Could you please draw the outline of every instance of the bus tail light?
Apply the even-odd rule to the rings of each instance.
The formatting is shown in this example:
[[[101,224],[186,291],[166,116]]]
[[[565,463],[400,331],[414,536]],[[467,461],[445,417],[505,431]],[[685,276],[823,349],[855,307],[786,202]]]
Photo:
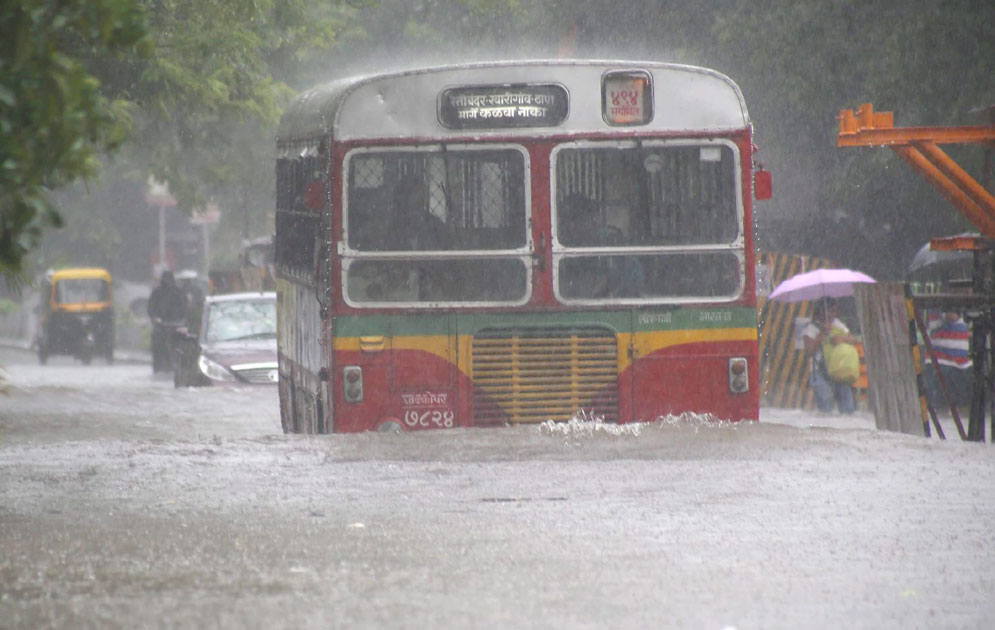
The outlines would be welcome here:
[[[747,359],[742,357],[729,358],[728,368],[729,378],[729,388],[732,393],[742,393],[749,390],[748,369]]]
[[[363,385],[362,368],[359,366],[345,366],[343,369],[343,394],[346,402],[355,403],[363,401]]]

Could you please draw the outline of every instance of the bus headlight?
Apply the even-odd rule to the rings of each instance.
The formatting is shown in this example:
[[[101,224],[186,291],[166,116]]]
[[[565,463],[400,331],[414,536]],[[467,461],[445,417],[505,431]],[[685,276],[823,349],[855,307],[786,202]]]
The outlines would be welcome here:
[[[359,366],[343,366],[343,394],[346,402],[354,403],[363,401],[363,383],[362,368]]]
[[[226,381],[228,382],[235,381],[235,377],[229,371],[219,364],[201,354],[198,358],[198,366],[201,372],[207,377],[212,380],[219,381]]]
[[[742,393],[749,390],[748,369],[747,359],[742,357],[729,358],[728,366],[729,384],[730,393]]]

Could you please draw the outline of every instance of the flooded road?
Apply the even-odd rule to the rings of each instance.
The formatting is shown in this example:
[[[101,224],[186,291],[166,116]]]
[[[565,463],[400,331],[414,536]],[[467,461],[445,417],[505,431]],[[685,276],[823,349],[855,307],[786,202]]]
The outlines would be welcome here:
[[[619,427],[582,423],[398,435],[286,436],[281,433],[275,388],[174,390],[170,382],[152,380],[148,365],[82,366],[65,359],[41,368],[28,353],[0,349],[10,391],[0,398],[0,628],[682,628],[736,630],[783,628],[992,628],[995,620],[995,446],[876,432],[869,416],[821,417],[766,409],[759,424],[704,423],[693,418]]]

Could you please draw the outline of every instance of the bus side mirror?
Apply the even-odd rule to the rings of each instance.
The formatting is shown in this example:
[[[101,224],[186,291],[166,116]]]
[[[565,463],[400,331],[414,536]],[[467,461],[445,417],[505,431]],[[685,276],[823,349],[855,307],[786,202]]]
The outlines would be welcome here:
[[[754,195],[757,200],[767,200],[772,198],[772,177],[770,171],[763,170],[759,170],[754,173]]]

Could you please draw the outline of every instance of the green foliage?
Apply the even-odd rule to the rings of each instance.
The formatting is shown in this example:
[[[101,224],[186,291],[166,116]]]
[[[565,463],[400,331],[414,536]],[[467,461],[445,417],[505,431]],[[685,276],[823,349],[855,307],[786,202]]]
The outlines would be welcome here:
[[[145,161],[157,179],[168,182],[182,209],[196,208],[225,187],[258,179],[262,165],[271,170],[268,160],[261,159],[283,106],[293,93],[274,73],[274,66],[296,55],[302,47],[328,47],[335,37],[335,21],[328,19],[313,19],[311,4],[302,0],[243,2],[239,0],[143,0],[154,42],[155,55],[133,70],[122,88],[140,107],[132,149],[136,159]],[[238,134],[251,135],[261,143],[246,148],[258,158],[247,172],[225,157]]]
[[[125,139],[129,121],[129,106],[102,93],[99,81],[88,71],[81,59],[84,55],[113,57],[126,48],[139,55],[146,51],[145,24],[141,13],[131,0],[67,0],[56,3],[39,0],[11,0],[0,5],[0,103],[0,235],[0,274],[19,271],[25,253],[36,244],[43,225],[61,226],[61,218],[48,201],[46,191],[79,177],[95,174],[99,152],[116,148]]]
[[[98,172],[100,154],[122,147],[138,182],[151,173],[166,183],[187,211],[235,188],[239,198],[247,197],[241,189],[270,179],[269,141],[280,112],[293,93],[275,74],[277,68],[289,66],[303,48],[325,49],[333,42],[338,24],[326,4],[303,0],[81,0],[54,3],[41,0],[15,0],[0,7],[0,41],[5,42],[0,59],[0,130],[5,138],[0,148],[0,273],[18,271],[25,253],[36,245],[43,226],[62,226],[62,217],[49,200],[46,192]],[[109,247],[117,237],[113,226],[89,226],[90,237]],[[240,147],[243,152],[231,160],[231,147]],[[253,139],[249,142],[236,140],[237,135]]]

